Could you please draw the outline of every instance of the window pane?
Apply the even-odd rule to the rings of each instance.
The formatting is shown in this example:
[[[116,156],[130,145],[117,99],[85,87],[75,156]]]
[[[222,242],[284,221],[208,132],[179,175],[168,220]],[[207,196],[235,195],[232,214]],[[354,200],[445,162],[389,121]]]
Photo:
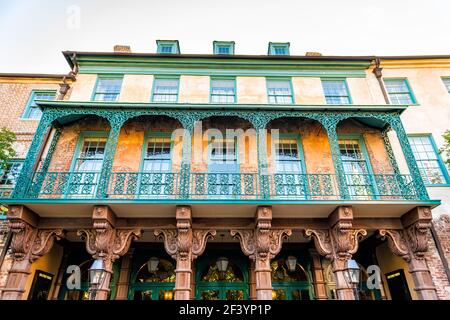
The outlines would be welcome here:
[[[8,163],[4,169],[0,177],[0,188],[3,187],[12,187],[14,186],[22,168],[23,164],[22,162],[14,162],[12,163]]]
[[[171,137],[149,137],[147,141],[147,148],[145,156],[143,170],[144,172],[153,171],[153,172],[170,171],[171,153]]]
[[[286,54],[286,48],[284,47],[274,47],[275,54],[278,55],[282,55]]]
[[[412,104],[414,103],[411,92],[410,91],[407,85],[406,80],[402,79],[398,79],[400,80],[386,80],[384,81],[386,89],[389,95],[392,104]]]
[[[38,100],[48,100],[50,101],[55,99],[56,93],[57,92],[35,92],[33,93],[32,94],[32,100],[29,107],[27,118],[32,119],[40,119],[42,115],[42,112],[37,105],[35,101]]]
[[[428,136],[419,137],[415,136],[413,137],[409,137],[409,141],[422,177],[424,180],[425,184],[442,184],[446,183],[446,179],[442,170],[439,157],[432,145],[431,138]]]
[[[96,138],[86,138],[83,143],[79,156],[77,160],[76,169],[78,171],[100,171],[102,166],[104,154],[107,138],[101,137]]]
[[[220,54],[229,54],[230,52],[230,47],[228,46],[218,46],[217,51]]]
[[[324,92],[325,97],[327,104],[350,104],[350,98],[345,81],[346,80],[322,80],[322,84]]]
[[[153,99],[154,102],[176,102],[178,97],[178,87],[179,79],[155,79]]]
[[[122,83],[122,79],[118,78],[102,78],[98,80],[98,81],[94,98],[95,101],[117,101],[120,93]]]
[[[172,50],[173,46],[167,45],[163,45],[165,46],[161,46],[161,53],[170,53],[174,52]]]
[[[235,81],[233,80],[212,80],[211,83],[211,102],[214,103],[234,103],[235,101]]]
[[[293,99],[292,94],[290,81],[286,80],[268,80],[268,97],[269,103],[276,104],[289,104],[293,103]]]

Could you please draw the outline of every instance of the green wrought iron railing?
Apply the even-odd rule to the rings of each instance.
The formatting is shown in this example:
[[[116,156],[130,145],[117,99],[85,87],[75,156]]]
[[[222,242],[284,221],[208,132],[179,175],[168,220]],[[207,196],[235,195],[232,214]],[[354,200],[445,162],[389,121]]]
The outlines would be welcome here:
[[[256,173],[204,173],[194,172],[188,173],[188,179],[182,179],[180,172],[113,172],[108,175],[106,198],[111,199],[166,199],[255,200],[259,199],[270,200],[419,200],[411,175],[395,174],[345,174],[346,192],[342,193],[342,188],[339,184],[339,176],[332,174],[312,174],[282,173],[270,174],[264,177]],[[101,198],[97,192],[101,172],[37,172],[28,185],[25,194],[25,198],[50,198],[97,199]],[[188,186],[182,186],[183,181],[187,182]],[[9,192],[3,198],[11,197]]]

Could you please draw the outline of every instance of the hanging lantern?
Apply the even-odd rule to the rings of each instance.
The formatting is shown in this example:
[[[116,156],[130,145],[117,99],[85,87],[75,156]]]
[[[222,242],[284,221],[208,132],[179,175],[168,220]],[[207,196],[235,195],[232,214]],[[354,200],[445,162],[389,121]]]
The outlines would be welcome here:
[[[219,272],[224,273],[227,271],[229,262],[228,258],[224,257],[219,257],[216,262],[216,266],[217,266]]]
[[[297,258],[295,256],[289,255],[286,260],[286,264],[288,268],[289,272],[294,272],[296,271],[297,263]]]
[[[106,276],[107,271],[105,265],[104,260],[100,258],[97,258],[93,263],[89,270],[91,284],[97,287],[101,286]]]
[[[356,261],[354,260],[348,260],[347,264],[346,275],[347,280],[349,284],[355,285],[359,284],[360,276],[360,268]]]
[[[159,260],[157,257],[152,257],[148,260],[147,264],[148,270],[150,273],[154,273],[158,270]]]

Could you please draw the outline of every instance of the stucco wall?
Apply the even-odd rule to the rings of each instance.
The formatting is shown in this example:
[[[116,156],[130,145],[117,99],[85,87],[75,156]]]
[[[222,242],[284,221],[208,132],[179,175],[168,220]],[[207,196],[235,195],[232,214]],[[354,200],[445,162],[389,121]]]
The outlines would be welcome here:
[[[210,76],[187,76],[185,75],[180,77],[179,94],[179,103],[209,103],[210,83]]]
[[[153,81],[153,75],[140,75],[126,74],[123,79],[121,91],[119,98],[119,102],[150,102],[151,98],[151,92]]]

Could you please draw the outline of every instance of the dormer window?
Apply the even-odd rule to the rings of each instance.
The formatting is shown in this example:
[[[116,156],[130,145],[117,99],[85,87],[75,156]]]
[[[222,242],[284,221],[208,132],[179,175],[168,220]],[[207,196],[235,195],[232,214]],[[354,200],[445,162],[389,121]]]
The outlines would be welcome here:
[[[289,51],[290,44],[288,43],[276,43],[270,42],[269,45],[268,51],[268,55],[288,55],[290,54]]]
[[[234,47],[235,43],[232,41],[215,41],[213,42],[214,50],[214,54],[223,55],[230,55],[234,54]]]
[[[157,40],[157,53],[164,54],[180,54],[179,43],[177,40]]]

